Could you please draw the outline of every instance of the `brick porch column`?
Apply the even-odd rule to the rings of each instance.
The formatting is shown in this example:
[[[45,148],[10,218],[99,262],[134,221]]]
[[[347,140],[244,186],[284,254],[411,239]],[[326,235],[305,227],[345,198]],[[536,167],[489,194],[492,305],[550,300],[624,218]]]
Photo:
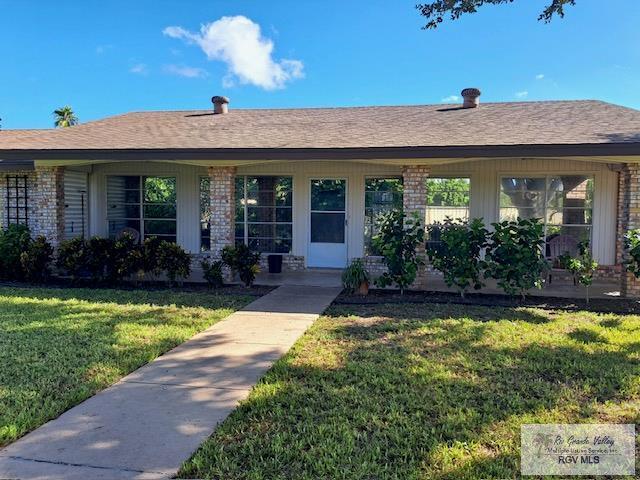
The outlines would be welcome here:
[[[218,256],[221,249],[228,245],[234,245],[235,241],[235,181],[236,167],[209,167],[208,172],[210,179],[210,201],[211,217],[210,221],[211,235],[211,250],[214,255]]]
[[[624,235],[629,230],[640,228],[640,165],[636,164],[625,164],[619,174],[617,238],[616,247],[616,263],[621,264],[626,258],[624,250]],[[625,297],[640,297],[640,283],[633,274],[627,272],[623,269],[621,276],[621,295]]]
[[[425,227],[426,212],[427,190],[426,182],[430,173],[430,168],[425,166],[403,166],[403,211],[409,216],[416,212],[421,220],[422,227]],[[426,268],[422,267],[419,271],[413,286],[416,288],[426,288]],[[418,253],[426,258],[425,245],[424,243],[418,247]]]
[[[55,248],[64,238],[65,218],[64,175],[64,167],[57,166],[51,167],[45,167],[37,166],[35,173],[35,191],[28,193],[33,196],[28,200],[33,208],[29,210],[33,217],[29,222],[31,227],[33,236],[44,235]]]

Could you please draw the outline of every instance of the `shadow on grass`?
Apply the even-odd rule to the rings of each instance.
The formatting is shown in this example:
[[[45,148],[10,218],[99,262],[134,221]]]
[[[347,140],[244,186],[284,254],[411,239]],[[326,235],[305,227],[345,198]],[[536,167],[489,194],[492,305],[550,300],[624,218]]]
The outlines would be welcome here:
[[[333,308],[296,347],[267,374],[250,397],[227,419],[184,467],[181,478],[434,478],[438,479],[519,478],[519,428],[522,423],[568,423],[586,420],[612,405],[616,423],[638,423],[640,409],[616,412],[615,403],[638,402],[637,382],[640,366],[634,353],[599,342],[586,349],[566,331],[534,313],[513,309],[491,309],[480,322],[468,319],[479,313],[469,306],[457,314],[443,306],[421,310],[418,305],[404,311],[395,306]],[[499,321],[506,318],[515,325]]]
[[[246,298],[170,292],[130,292],[113,290],[13,288],[1,288],[0,293],[0,446],[15,439],[113,383],[125,375],[168,351],[248,302]]]

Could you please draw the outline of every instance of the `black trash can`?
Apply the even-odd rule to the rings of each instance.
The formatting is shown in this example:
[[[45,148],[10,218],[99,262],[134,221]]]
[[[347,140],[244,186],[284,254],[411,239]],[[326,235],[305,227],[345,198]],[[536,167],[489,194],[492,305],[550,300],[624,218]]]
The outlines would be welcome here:
[[[282,269],[282,255],[268,255],[268,267],[269,273],[281,273]]]

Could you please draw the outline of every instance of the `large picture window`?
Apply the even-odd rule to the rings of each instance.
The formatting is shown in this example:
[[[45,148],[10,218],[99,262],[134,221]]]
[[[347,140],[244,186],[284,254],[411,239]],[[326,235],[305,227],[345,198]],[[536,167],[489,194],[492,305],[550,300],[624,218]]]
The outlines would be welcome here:
[[[209,251],[211,246],[210,227],[211,210],[210,205],[210,177],[200,177],[199,199],[200,207],[200,235],[201,251]]]
[[[28,224],[28,181],[26,176],[6,175],[6,215],[8,224]]]
[[[372,239],[377,233],[377,227],[378,217],[382,214],[394,210],[402,210],[403,206],[403,189],[402,178],[367,178],[365,181],[365,211],[364,234],[365,253],[368,255],[380,255],[372,245]]]
[[[292,216],[293,194],[292,177],[270,176],[237,176],[236,181],[236,217],[235,221],[236,237],[236,243],[246,243],[252,250],[265,253],[290,253],[292,248]]]
[[[108,208],[107,215],[109,230],[109,236],[114,237],[128,230],[142,240],[151,237],[157,237],[163,240],[175,242],[177,233],[176,210],[176,177],[144,176],[107,176],[107,200]]]
[[[553,251],[553,244],[572,245],[575,251],[577,243],[591,240],[592,229],[594,184],[593,177],[580,175],[555,175],[540,177],[505,177],[501,179],[500,202],[500,221],[509,220],[539,218],[545,223],[545,235],[547,242],[547,255],[554,257],[559,253]],[[561,236],[562,241],[553,240]]]

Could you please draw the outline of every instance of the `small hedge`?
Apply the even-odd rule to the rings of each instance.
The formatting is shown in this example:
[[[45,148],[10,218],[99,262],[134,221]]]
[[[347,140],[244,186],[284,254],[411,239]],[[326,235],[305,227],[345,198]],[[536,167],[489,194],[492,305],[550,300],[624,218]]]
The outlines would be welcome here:
[[[53,248],[42,235],[32,239],[28,226],[13,224],[0,231],[0,280],[25,281],[36,283],[44,282],[50,274],[53,252]]]

